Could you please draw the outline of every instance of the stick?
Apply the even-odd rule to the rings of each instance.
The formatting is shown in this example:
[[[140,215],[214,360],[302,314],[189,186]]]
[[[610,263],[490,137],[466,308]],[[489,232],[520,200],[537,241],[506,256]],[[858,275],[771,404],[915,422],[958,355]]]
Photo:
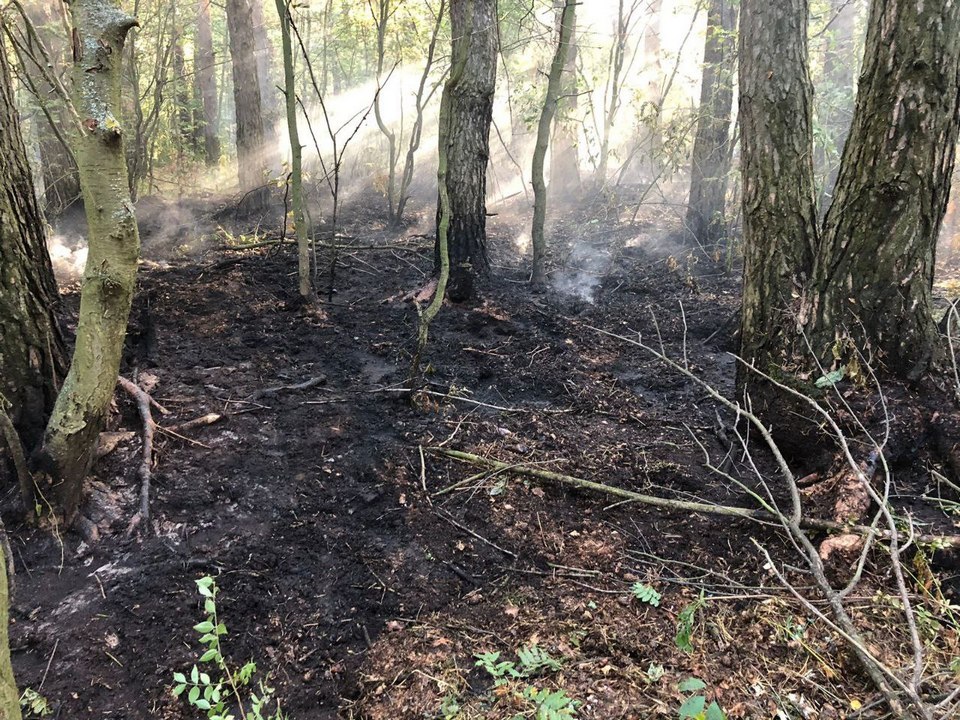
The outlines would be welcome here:
[[[295,384],[284,385],[261,389],[253,393],[248,399],[255,400],[265,397],[273,396],[286,391],[302,391],[325,383],[327,379],[326,375],[320,375]]]
[[[132,395],[136,402],[143,426],[143,449],[142,460],[138,473],[141,481],[140,504],[139,510],[129,523],[126,533],[129,537],[139,526],[149,527],[149,497],[152,475],[154,433],[156,426],[151,413],[151,399],[148,393],[135,384],[121,377],[119,380],[124,389]]]
[[[138,399],[138,393],[144,393],[150,406],[154,407],[160,414],[165,416],[170,414],[170,411],[157,402],[154,398],[144,391],[138,385],[121,376],[118,379],[118,384],[128,393],[136,399]]]
[[[648,495],[568,475],[521,465],[512,465],[469,453],[441,448],[424,448],[429,452],[445,456],[468,463],[497,470],[511,471],[518,474],[589,490],[601,492],[642,504],[672,510],[735,517],[764,522],[779,522],[775,515],[762,510],[671,499]],[[889,532],[860,525],[850,525],[834,521],[815,518],[801,518],[800,527],[817,530],[872,535],[884,539],[889,539]],[[960,547],[960,535],[916,535],[917,541],[951,547]]]
[[[222,416],[216,413],[209,413],[192,420],[187,421],[177,425],[162,427],[159,428],[160,430],[173,433],[178,433],[199,427],[210,425],[220,420]]]

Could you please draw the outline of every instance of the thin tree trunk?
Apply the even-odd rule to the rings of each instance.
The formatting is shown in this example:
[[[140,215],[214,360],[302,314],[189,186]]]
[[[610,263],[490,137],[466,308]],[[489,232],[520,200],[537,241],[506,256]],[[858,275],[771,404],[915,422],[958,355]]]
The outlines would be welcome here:
[[[486,252],[486,172],[489,159],[489,133],[491,124],[496,76],[498,38],[496,0],[453,0],[450,4],[453,54],[459,57],[461,46],[466,45],[469,51],[462,80],[450,88],[450,122],[449,157],[446,183],[450,204],[450,278],[449,297],[456,302],[472,298],[475,275],[487,272],[489,265]]]
[[[561,80],[561,86],[550,153],[550,169],[549,196],[554,199],[559,197],[574,198],[579,194],[581,187],[579,160],[577,123],[575,117],[578,107],[577,80],[577,61],[578,45],[576,31],[576,19],[574,13],[569,33],[569,47]],[[561,28],[564,5],[559,5],[556,9],[558,36]]]
[[[744,0],[741,5],[740,30],[740,99],[741,159],[743,182],[744,283],[740,356],[765,372],[791,368],[792,358],[784,357],[784,348],[791,347],[796,333],[800,294],[805,287],[818,245],[818,237],[812,155],[811,105],[812,91],[807,68],[807,0]],[[741,387],[752,378],[741,369],[737,376]]]
[[[134,289],[139,251],[138,229],[129,195],[122,129],[119,121],[121,102],[121,67],[125,37],[137,21],[120,9],[117,0],[72,0],[71,5],[74,44],[73,101],[85,130],[76,147],[88,226],[89,253],[82,288],[76,344],[71,365],[46,430],[41,466],[49,483],[43,494],[54,510],[69,523],[74,518],[82,498],[83,482],[91,464],[98,434],[102,430],[117,378]]]
[[[297,108],[292,46],[290,30],[290,10],[285,0],[276,0],[276,7],[280,20],[283,64],[284,68],[284,88],[286,112],[291,156],[291,201],[298,248],[298,288],[301,298],[308,299],[313,295],[310,254],[310,241],[303,201],[301,156],[302,156],[297,123]]]
[[[730,131],[733,96],[733,80],[736,69],[736,33],[738,5],[730,0],[710,0],[708,15],[699,114],[692,154],[690,191],[686,218],[687,230],[692,240],[708,252],[718,246],[726,234],[725,210],[727,182],[731,164]]]
[[[388,218],[391,224],[395,224],[397,215],[396,186],[396,173],[399,154],[396,134],[384,121],[381,108],[381,93],[377,92],[374,101],[374,114],[379,129],[387,141],[388,149],[388,175],[387,186]],[[378,0],[378,10],[374,12],[372,3],[371,8],[377,30],[377,63],[376,80],[378,88],[382,87],[386,48],[386,38],[389,19],[392,15],[390,0]]]
[[[266,208],[269,196],[266,185],[264,120],[261,108],[261,94],[257,68],[253,21],[249,0],[227,0],[226,7],[233,75],[238,173],[241,191],[245,193],[244,207],[252,212],[261,212]]]
[[[839,346],[844,361],[860,348],[899,377],[914,381],[928,369],[940,342],[931,310],[936,244],[948,202],[960,122],[960,4],[949,0],[914,3],[874,0],[868,24],[867,49],[852,126],[843,156],[834,199],[825,219],[822,245],[804,311],[815,351],[821,359],[831,359]]]
[[[0,541],[0,720],[21,720],[22,716],[19,698],[19,692],[17,688],[11,661],[9,641],[9,616],[10,594],[7,574],[8,560],[6,556],[6,541]]]
[[[0,404],[9,415],[28,453],[41,443],[44,429],[66,368],[66,355],[56,316],[59,300],[57,288],[45,243],[44,227],[23,142],[6,55],[0,51]]]
[[[533,251],[533,256],[531,280],[535,283],[543,282],[546,245],[544,232],[547,204],[547,191],[544,176],[544,163],[548,147],[552,124],[557,108],[562,76],[575,20],[576,0],[565,0],[562,12],[557,47],[550,69],[546,94],[538,125],[538,130],[532,163],[532,182],[534,194],[534,209],[531,234]]]
[[[643,37],[643,42],[646,82],[646,104],[648,109],[644,114],[641,145],[647,146],[643,164],[646,168],[647,178],[653,183],[659,178],[663,164],[663,137],[662,128],[663,104],[665,100],[662,60],[661,21],[663,0],[651,0],[647,10],[648,18]]]
[[[218,123],[218,101],[210,8],[211,0],[199,0],[198,5],[197,34],[197,46],[194,63],[197,80],[199,86],[203,120],[202,129],[205,162],[209,166],[218,165],[221,152]]]

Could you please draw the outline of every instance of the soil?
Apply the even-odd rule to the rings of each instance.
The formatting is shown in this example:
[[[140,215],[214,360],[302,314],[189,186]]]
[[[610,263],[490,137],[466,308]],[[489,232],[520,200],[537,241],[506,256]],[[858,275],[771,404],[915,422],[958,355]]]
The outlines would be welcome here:
[[[514,240],[524,230],[505,213],[490,219],[490,250],[495,269],[474,304],[445,305],[430,331],[425,390],[414,404],[404,391],[415,336],[416,310],[400,297],[428,281],[433,251],[414,229],[388,230],[370,208],[374,198],[349,210],[346,232],[363,244],[405,244],[409,249],[341,253],[332,301],[303,306],[296,297],[295,254],[288,246],[223,251],[211,200],[175,210],[192,218],[170,230],[167,205],[155,200],[140,210],[145,252],[123,373],[156,385],[150,392],[171,414],[156,418],[163,428],[214,412],[220,421],[179,434],[158,432],[150,525],[144,537],[124,536],[139,499],[140,418],[131,399],[118,393],[111,429],[137,432],[98,464],[87,511],[102,537],[91,545],[73,531],[51,535],[8,521],[17,573],[11,639],[18,682],[44,695],[57,718],[185,718],[201,716],[171,694],[173,672],[189,669],[202,651],[191,627],[203,618],[195,579],[216,576],[226,653],[238,663],[254,658],[292,719],[531,716],[530,688],[561,690],[579,702],[579,718],[675,717],[686,695],[676,684],[696,675],[731,717],[772,717],[778,707],[805,717],[842,717],[870,699],[870,686],[829,629],[803,620],[803,611],[771,575],[751,537],[783,563],[790,550],[772,529],[729,518],[660,511],[592,493],[469,466],[430,452],[438,446],[547,469],[650,494],[751,507],[749,495],[704,468],[704,454],[749,479],[743,454],[729,453],[731,426],[702,388],[611,333],[656,343],[728,397],[733,391],[738,274],[680,244],[670,218],[642,215],[634,225],[595,220],[596,207],[571,213],[555,225],[552,285],[532,290]],[[536,644],[563,666],[495,689],[492,676],[475,665],[477,653],[497,651],[517,664],[516,650]],[[902,469],[900,492],[918,506],[929,476],[916,455]],[[694,607],[689,651],[675,641],[682,610]],[[661,595],[657,606],[632,597],[635,583],[650,585]],[[944,626],[934,642],[947,655],[956,649],[956,631]],[[864,596],[885,582],[882,556],[863,585]],[[878,631],[875,640],[894,657],[901,648]],[[77,295],[67,295],[67,320],[75,318]],[[472,476],[470,482],[439,496],[439,491]]]

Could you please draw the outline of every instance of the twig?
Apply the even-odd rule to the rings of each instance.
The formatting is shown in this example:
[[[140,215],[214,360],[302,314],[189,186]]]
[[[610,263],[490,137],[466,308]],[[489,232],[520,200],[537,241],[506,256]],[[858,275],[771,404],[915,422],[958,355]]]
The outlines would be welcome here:
[[[157,428],[165,432],[174,433],[180,433],[188,430],[213,424],[219,421],[223,416],[216,413],[208,413],[204,415],[177,425],[161,427]]]
[[[142,421],[143,429],[142,442],[143,440],[142,461],[137,474],[141,480],[140,503],[139,510],[130,521],[125,534],[129,536],[139,528],[149,529],[149,498],[152,475],[154,435],[156,426],[151,413],[151,399],[148,393],[137,385],[121,377],[119,380],[124,389],[134,397]]]
[[[491,547],[499,551],[504,554],[516,559],[517,555],[511,551],[501,547],[467,527],[463,525],[451,517],[441,511],[436,511],[437,516],[470,535]]]

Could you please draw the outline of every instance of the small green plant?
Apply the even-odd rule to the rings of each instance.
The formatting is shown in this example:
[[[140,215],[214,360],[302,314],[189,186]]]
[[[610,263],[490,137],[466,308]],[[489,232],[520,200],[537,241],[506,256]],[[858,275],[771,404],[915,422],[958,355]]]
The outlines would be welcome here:
[[[555,672],[561,669],[562,663],[537,645],[522,646],[517,652],[517,663],[507,660],[501,660],[501,652],[495,652],[476,654],[475,665],[486,671],[493,679],[495,688],[501,688],[514,681],[528,679],[546,672]],[[527,684],[521,691],[513,693],[517,699],[524,700],[531,705],[535,720],[575,720],[576,714],[577,702],[568,696],[563,689],[552,691]],[[514,716],[513,720],[523,720],[530,716],[528,711]]]
[[[706,689],[706,684],[700,678],[691,677],[678,684],[678,690],[687,696],[678,711],[678,720],[726,720],[726,715],[715,700],[708,704],[705,695],[701,693]]]
[[[697,614],[705,605],[704,595],[702,591],[700,596],[695,600],[684,607],[679,614],[677,622],[677,630],[675,638],[675,643],[678,648],[687,653],[692,653],[694,650],[692,643],[692,638]]]
[[[20,705],[23,710],[26,717],[44,717],[54,714],[47,699],[36,691],[30,688],[25,688],[19,699]]]
[[[631,586],[631,594],[637,599],[643,603],[648,604],[654,607],[659,607],[662,595],[650,586],[638,581]]]
[[[174,696],[179,697],[185,693],[188,703],[200,711],[206,712],[208,720],[286,720],[278,702],[273,699],[274,689],[259,679],[254,690],[252,682],[257,670],[256,664],[251,661],[237,668],[229,663],[222,653],[221,639],[227,635],[227,628],[218,618],[216,599],[218,589],[214,578],[207,576],[196,581],[198,591],[203,598],[205,619],[192,628],[200,635],[199,642],[206,648],[197,661],[201,664],[210,664],[214,669],[214,675],[200,670],[195,663],[188,673],[174,672],[173,677],[175,683],[172,689]],[[270,712],[269,708],[276,701],[276,711]],[[235,706],[236,715],[228,703]]]
[[[664,665],[651,662],[648,667],[646,674],[648,682],[655,683],[659,681],[665,674]]]

